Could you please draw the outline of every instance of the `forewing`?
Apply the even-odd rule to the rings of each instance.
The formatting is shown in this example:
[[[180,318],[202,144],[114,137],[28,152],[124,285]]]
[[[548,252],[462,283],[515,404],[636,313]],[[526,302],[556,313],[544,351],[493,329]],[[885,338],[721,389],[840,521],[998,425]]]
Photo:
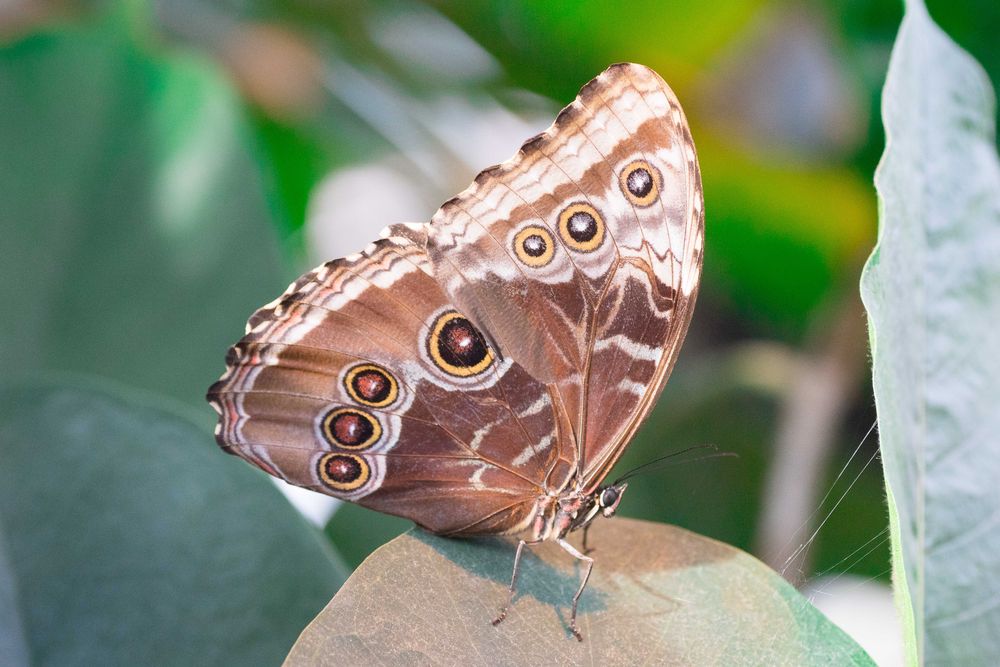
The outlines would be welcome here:
[[[667,379],[688,326],[700,278],[703,244],[703,209],[700,176],[690,131],[674,94],[654,71],[638,65],[614,65],[588,84],[548,130],[525,143],[513,159],[482,172],[468,189],[441,207],[428,230],[428,255],[447,296],[486,332],[500,355],[516,360],[531,375],[555,389],[556,400],[572,427],[562,445],[564,458],[575,458],[578,474],[588,491],[600,482],[650,410]]]

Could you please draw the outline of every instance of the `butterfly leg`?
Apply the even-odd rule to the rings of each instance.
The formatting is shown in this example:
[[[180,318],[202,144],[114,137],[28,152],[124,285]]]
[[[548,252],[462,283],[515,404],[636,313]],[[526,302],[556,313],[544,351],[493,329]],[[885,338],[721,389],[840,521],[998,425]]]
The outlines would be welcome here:
[[[509,588],[507,601],[496,618],[491,622],[495,626],[505,619],[508,610],[513,601],[516,589],[516,585],[520,569],[520,564],[523,551],[526,546],[532,546],[542,541],[540,540],[520,540],[516,551],[513,572],[511,582]]]
[[[594,550],[588,546],[587,541],[590,525],[589,523],[583,527],[582,546],[582,550],[585,555],[590,553]]]
[[[594,559],[581,553],[568,542],[564,539],[558,539],[557,542],[562,548],[577,559],[586,562],[586,569],[580,586],[573,598],[570,626],[571,630],[578,641],[582,641],[582,636],[579,630],[576,622],[578,602],[587,584],[594,565]]]

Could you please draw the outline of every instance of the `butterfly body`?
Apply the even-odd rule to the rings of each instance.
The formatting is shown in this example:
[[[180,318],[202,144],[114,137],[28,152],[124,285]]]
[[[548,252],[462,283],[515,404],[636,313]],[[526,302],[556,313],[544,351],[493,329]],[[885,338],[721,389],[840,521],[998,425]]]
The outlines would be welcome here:
[[[511,160],[481,172],[467,190],[443,205],[428,224],[393,225],[360,253],[326,263],[292,283],[283,295],[251,316],[244,338],[229,350],[226,373],[207,393],[220,418],[216,436],[222,448],[289,482],[402,517],[436,533],[453,536],[508,534],[520,537],[516,563],[526,545],[552,539],[576,557],[593,562],[566,542],[568,532],[587,527],[598,514],[612,515],[625,485],[601,485],[660,394],[687,330],[699,283],[703,243],[701,182],[689,129],[674,95],[656,73],[640,65],[614,65],[586,86],[549,129],[525,143]]]

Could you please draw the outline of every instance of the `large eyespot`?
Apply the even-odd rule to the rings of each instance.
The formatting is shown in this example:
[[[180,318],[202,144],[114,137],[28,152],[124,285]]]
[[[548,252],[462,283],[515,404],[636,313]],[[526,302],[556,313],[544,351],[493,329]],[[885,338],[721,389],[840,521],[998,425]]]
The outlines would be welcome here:
[[[659,170],[643,160],[635,160],[627,165],[619,174],[619,181],[622,192],[631,203],[640,207],[645,207],[650,205],[658,199],[661,190],[662,180]]]
[[[362,457],[354,454],[334,453],[327,453],[320,457],[317,464],[318,477],[324,485],[335,491],[342,492],[354,491],[367,483],[371,476],[371,469],[367,461]]]
[[[603,241],[605,234],[605,225],[600,213],[593,207],[585,203],[574,203],[560,213],[558,224],[560,234],[567,247],[580,252],[590,252],[598,248]]]
[[[555,248],[552,236],[546,228],[534,225],[530,225],[519,231],[514,237],[513,248],[517,257],[524,263],[532,267],[541,267],[546,265],[552,260]]]
[[[322,431],[324,436],[332,445],[346,449],[361,450],[369,448],[377,442],[382,434],[382,426],[376,418],[362,410],[351,408],[338,408],[330,411],[322,420]]]
[[[483,337],[470,321],[457,312],[449,311],[439,316],[432,326],[426,343],[429,356],[440,369],[451,375],[462,377],[467,377],[481,373],[493,363],[494,356]]]
[[[399,393],[396,379],[384,369],[376,365],[370,364],[360,364],[348,370],[344,378],[344,385],[351,398],[356,402],[373,407],[385,407],[392,404],[398,397]]]

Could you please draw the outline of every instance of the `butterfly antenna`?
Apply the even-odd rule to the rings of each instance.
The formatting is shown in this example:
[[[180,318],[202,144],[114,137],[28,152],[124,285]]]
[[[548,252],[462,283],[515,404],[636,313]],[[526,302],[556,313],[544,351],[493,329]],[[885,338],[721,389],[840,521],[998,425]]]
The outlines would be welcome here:
[[[616,485],[640,473],[646,473],[661,469],[670,465],[700,461],[710,459],[726,457],[738,457],[737,453],[719,451],[718,447],[712,444],[702,444],[689,447],[663,456],[638,466],[627,472],[614,481],[612,485]],[[669,460],[695,450],[709,449],[714,451],[715,453],[699,457],[675,461]]]

